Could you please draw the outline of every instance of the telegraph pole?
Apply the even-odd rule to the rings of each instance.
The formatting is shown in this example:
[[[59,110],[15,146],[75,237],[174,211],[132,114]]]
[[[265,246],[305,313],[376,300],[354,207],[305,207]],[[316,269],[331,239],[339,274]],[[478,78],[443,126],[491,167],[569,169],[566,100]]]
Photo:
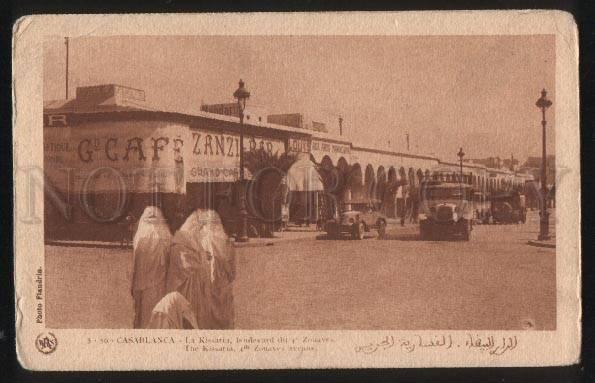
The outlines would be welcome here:
[[[65,97],[67,101],[69,97],[69,83],[68,85],[69,79],[69,38],[65,37],[66,56],[65,75]]]

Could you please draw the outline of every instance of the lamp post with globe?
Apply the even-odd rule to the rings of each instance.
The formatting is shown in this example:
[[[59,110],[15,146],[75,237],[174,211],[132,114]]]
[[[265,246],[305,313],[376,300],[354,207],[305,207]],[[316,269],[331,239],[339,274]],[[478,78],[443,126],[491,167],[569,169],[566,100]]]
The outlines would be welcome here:
[[[549,233],[549,214],[547,206],[547,196],[548,192],[547,185],[547,170],[546,135],[546,119],[545,115],[546,111],[553,103],[547,98],[547,93],[544,88],[541,93],[541,97],[537,100],[536,105],[542,112],[542,119],[541,123],[542,127],[542,153],[541,176],[541,198],[540,221],[540,232],[537,240],[547,240],[550,238]]]
[[[236,239],[237,242],[246,242],[249,240],[247,232],[247,218],[248,214],[246,208],[246,196],[244,168],[244,147],[243,143],[244,135],[244,113],[247,99],[250,97],[250,92],[245,87],[244,82],[240,79],[239,84],[239,88],[234,92],[233,96],[237,99],[239,110],[240,128],[239,157],[239,185],[238,189],[239,197],[239,226],[237,230]]]

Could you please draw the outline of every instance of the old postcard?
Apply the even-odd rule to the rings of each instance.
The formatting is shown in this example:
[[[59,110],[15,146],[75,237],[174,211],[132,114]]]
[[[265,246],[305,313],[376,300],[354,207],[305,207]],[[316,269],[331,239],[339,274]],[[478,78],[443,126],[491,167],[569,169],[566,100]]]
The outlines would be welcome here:
[[[554,11],[152,15],[51,15],[23,17],[13,26],[16,331],[19,361],[32,370],[113,370],[426,367],[449,366],[544,366],[576,363],[580,357],[580,188],[577,30],[571,15]]]

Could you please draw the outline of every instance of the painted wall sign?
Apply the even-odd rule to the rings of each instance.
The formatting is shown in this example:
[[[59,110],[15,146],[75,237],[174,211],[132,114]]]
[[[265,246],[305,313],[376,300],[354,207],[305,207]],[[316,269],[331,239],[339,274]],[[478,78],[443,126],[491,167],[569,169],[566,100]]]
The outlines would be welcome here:
[[[309,154],[311,150],[311,141],[306,139],[290,138],[288,140],[288,152],[297,153],[307,153]]]
[[[183,152],[185,128],[181,125],[162,122],[150,122],[144,121],[128,122],[110,122],[90,123],[74,126],[64,126],[54,125],[50,128],[44,128],[44,170],[49,180],[56,189],[65,192],[79,192],[85,190],[91,192],[107,192],[120,191],[124,185],[127,191],[142,192],[158,191],[185,193]]]
[[[340,144],[332,143],[321,141],[312,141],[312,151],[319,151],[329,153],[350,154],[351,150],[350,146],[346,144]]]
[[[151,192],[155,191],[185,193],[186,182],[235,182],[239,177],[239,135],[191,129],[187,125],[155,121],[126,121],[90,122],[69,127],[66,115],[45,116],[44,141],[44,168],[50,182],[60,191],[78,192],[84,189],[96,192],[119,191],[124,184],[129,192]],[[261,149],[271,154],[285,152],[284,141],[246,135],[243,140],[245,152]]]
[[[44,127],[63,127],[68,125],[67,116],[68,115],[62,114],[44,114]]]
[[[223,133],[193,129],[188,132],[190,145],[185,147],[185,158],[187,163],[186,182],[234,182],[239,179],[239,163],[240,151],[239,134]],[[244,152],[259,150],[264,150],[272,155],[276,153],[283,153],[285,149],[284,141],[248,135],[244,135]]]
[[[344,144],[328,142],[320,140],[312,140],[311,145],[311,152],[314,157],[317,161],[321,161],[324,156],[329,156],[335,165],[339,159],[339,158],[344,157],[350,164],[351,160],[351,146],[348,144]]]

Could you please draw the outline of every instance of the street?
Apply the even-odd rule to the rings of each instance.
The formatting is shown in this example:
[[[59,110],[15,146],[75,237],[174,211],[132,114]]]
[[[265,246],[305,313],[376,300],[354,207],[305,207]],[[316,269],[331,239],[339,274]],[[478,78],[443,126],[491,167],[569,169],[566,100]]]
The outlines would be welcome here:
[[[529,246],[526,241],[536,238],[539,227],[537,212],[529,212],[527,223],[523,225],[475,225],[471,242],[457,241],[419,241],[417,224],[408,224],[404,227],[389,225],[386,238],[381,239],[371,236],[363,240],[327,240],[322,232],[307,239],[277,242],[272,246],[237,248],[237,278],[234,285],[236,320],[236,327],[243,329],[486,329],[524,329],[553,330],[556,326],[556,288],[555,249]],[[130,290],[132,251],[124,250],[46,246],[46,320],[49,328],[128,328],[132,326],[133,311]]]

